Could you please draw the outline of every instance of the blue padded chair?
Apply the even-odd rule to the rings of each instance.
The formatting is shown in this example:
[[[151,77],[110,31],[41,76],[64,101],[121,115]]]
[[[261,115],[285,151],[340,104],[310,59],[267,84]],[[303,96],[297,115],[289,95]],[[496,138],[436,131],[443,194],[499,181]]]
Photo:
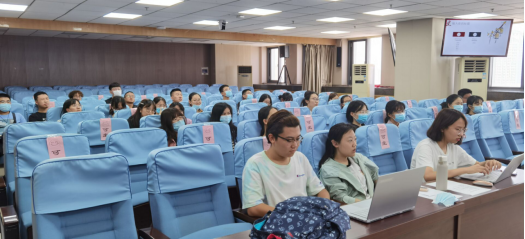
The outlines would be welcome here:
[[[518,109],[524,109],[524,99],[517,99],[515,100],[516,104],[515,108]],[[499,103],[498,106],[499,108]]]
[[[258,116],[259,110],[250,110],[248,111],[244,111],[239,114],[239,122],[246,121],[244,120],[249,120],[258,119]]]
[[[516,108],[516,102],[512,100],[504,100],[497,103],[499,103],[499,107],[498,112],[501,111],[511,110]]]
[[[383,175],[408,169],[405,159],[403,155],[398,127],[392,124],[385,124],[387,131],[390,147],[382,150],[380,139],[378,125],[372,125],[359,127],[356,131],[357,141],[357,152],[362,154],[372,160],[379,168],[379,175]]]
[[[428,108],[434,106],[438,106],[440,103],[438,99],[427,99],[419,101],[418,106],[422,108]]]
[[[147,115],[149,116],[142,117],[140,120],[140,128],[152,127],[153,128],[160,128],[160,115]]]
[[[249,158],[258,153],[264,151],[263,144],[263,137],[253,137],[251,138],[246,138],[241,140],[235,145],[234,156],[234,165],[235,163],[234,172],[235,178],[237,182],[238,188],[242,196],[242,176],[245,165]]]
[[[406,115],[406,120],[422,119],[427,118],[431,119],[432,118],[426,108],[419,107],[417,108],[409,108],[405,109]]]
[[[166,132],[162,129],[146,128],[138,128],[136,129],[128,129],[111,132],[107,137],[105,143],[105,149],[106,153],[115,153],[123,155],[128,161],[131,178],[132,201],[133,207],[148,202],[147,185],[147,161],[148,155],[152,150],[168,147]]]
[[[52,87],[44,86],[32,86],[28,88],[33,91],[44,91],[53,90],[53,88]]]
[[[98,95],[110,95],[110,93],[109,89],[105,88],[103,89],[92,90],[94,94],[95,90],[96,91]]]
[[[98,111],[103,113],[105,117],[105,118],[109,118],[110,117],[109,114],[109,104],[104,104],[106,105],[99,105],[95,107],[95,111]]]
[[[498,113],[498,109],[497,104],[493,101],[486,101],[482,102],[483,109],[483,113]],[[490,104],[490,110],[491,108],[492,112],[489,112],[489,106]]]
[[[135,97],[135,99],[140,99],[142,94],[144,93],[140,90],[142,89],[134,88],[124,88],[123,87],[122,92],[123,95],[130,91],[134,93]]]
[[[97,154],[105,152],[105,140],[102,140],[101,134],[108,134],[114,131],[126,129],[129,129],[129,122],[125,119],[115,118],[111,118],[111,132],[101,132],[100,120],[85,120],[80,122],[78,126],[77,133],[87,136],[89,140],[90,150],[90,154]]]
[[[312,115],[320,115],[324,117],[325,121],[328,121],[329,117],[335,114],[340,113],[341,109],[339,105],[321,105],[313,108],[312,113]]]
[[[155,94],[162,95],[166,94],[165,89],[161,88],[147,88],[149,89],[145,89],[144,93],[147,95],[148,94]]]
[[[64,126],[66,133],[77,133],[78,129],[78,126],[81,121],[88,120],[98,120],[104,118],[105,118],[103,113],[95,111],[85,111],[83,112],[77,112],[65,113],[61,118],[61,122]]]
[[[442,108],[439,104],[438,106],[434,106],[427,108],[426,109],[427,114],[427,118],[435,119],[440,111],[442,110]]]
[[[313,131],[317,131],[324,130],[328,129],[328,126],[324,117],[320,115],[311,115],[311,117],[313,121],[314,128]],[[305,121],[305,116],[298,116],[300,117],[296,117],[299,119],[301,127],[301,135],[303,135],[303,136],[307,134],[307,129]]]
[[[372,111],[380,110],[384,110],[386,108],[386,104],[389,102],[385,101],[379,101],[377,102],[376,102],[371,105],[369,110]]]
[[[502,127],[502,123],[501,116],[495,113],[489,113],[485,114],[477,114],[472,116],[471,115],[478,143],[485,158],[511,159],[514,157],[511,150],[503,131]]]
[[[340,99],[333,99],[335,100],[330,100],[328,103],[328,105],[340,105]]]
[[[222,100],[223,98],[223,96],[221,95],[212,95],[210,96],[209,96],[207,100],[208,100],[209,104],[210,103],[214,101]]]
[[[292,107],[290,108],[283,108],[286,110],[290,112],[295,115],[296,108],[297,109],[298,109],[301,116],[304,115],[310,115],[311,113],[309,109],[310,108],[304,107]]]
[[[349,123],[346,117],[346,114],[344,113],[340,113],[330,116],[330,118],[328,119],[328,123],[329,127],[330,128],[335,125],[341,123]]]
[[[237,141],[242,141],[240,140],[256,137],[260,137],[261,131],[262,129],[258,121],[258,119],[253,119],[251,120],[245,120],[240,122],[237,127]]]
[[[315,173],[319,176],[319,162],[324,154],[325,152],[325,145],[329,130],[323,130],[319,131],[311,132],[305,135],[303,140],[301,144],[301,151],[308,159]]]
[[[196,109],[192,107],[185,107],[184,112],[184,116],[188,119],[193,119],[193,116],[197,114]]]
[[[413,120],[409,120],[399,124],[399,130],[404,157],[406,161],[407,167],[410,168],[411,166],[411,161],[413,153],[415,149],[419,142],[427,138],[427,132],[434,120],[432,119],[417,119]]]
[[[49,98],[52,99],[56,99],[61,96],[67,96],[65,92],[60,90],[47,90],[45,91]]]
[[[302,91],[295,91],[293,94],[294,98],[299,97],[304,97],[305,92],[307,91],[303,90],[300,90]]]
[[[255,91],[255,93],[252,89],[253,94],[254,92],[254,97],[258,99],[259,97],[260,99],[260,96],[264,94],[273,95],[270,91],[266,90]]]
[[[383,124],[385,123],[384,121],[386,117],[386,111],[384,110],[379,110],[375,111],[369,112],[368,118],[366,123],[364,124],[367,125]]]
[[[117,118],[126,119],[126,120],[131,117],[132,114],[131,109],[121,109],[123,110],[116,111],[113,117],[113,118]]]
[[[64,102],[70,98],[67,96],[59,96],[55,99],[58,101]]]
[[[131,199],[130,177],[126,158],[116,154],[98,154],[49,160],[39,163],[33,171],[31,180],[32,188],[32,200],[33,232],[34,238],[96,238],[105,239],[128,238],[138,238],[134,220]]]
[[[324,98],[328,99],[328,98],[331,93],[335,93],[333,92],[320,92],[319,95],[320,100],[321,98],[325,99]]]
[[[258,103],[258,100],[254,98],[253,99],[241,100],[239,104],[241,106],[245,104]]]
[[[395,98],[391,96],[386,96],[384,97],[379,97],[374,100],[377,102],[388,102],[392,100],[395,100]]]
[[[370,109],[373,103],[375,103],[375,99],[372,97],[363,97],[361,98],[355,99],[353,100],[357,100],[365,102],[365,105],[366,103],[368,109]]]
[[[192,120],[193,123],[201,123],[210,122],[211,115],[211,111],[203,111],[202,113],[198,113],[193,115]]]
[[[272,93],[273,95],[278,96],[282,95],[287,92],[288,92],[287,90],[283,89],[275,89],[277,90],[273,90]],[[293,98],[293,95],[292,96]]]
[[[301,104],[304,99],[304,97],[302,96],[294,96],[294,102],[296,102],[299,106],[303,107],[302,106]],[[274,102],[273,99],[272,102]]]
[[[233,175],[234,169],[232,140],[231,135],[230,128],[227,124],[219,122],[212,122],[208,123],[203,123],[187,125],[183,126],[179,128],[178,133],[177,146],[180,146],[192,144],[203,144],[203,126],[209,125],[213,126],[213,132],[215,144],[221,145],[220,146],[224,161],[224,165],[226,180],[228,186],[235,186],[235,181]]]
[[[14,151],[17,141],[25,137],[39,135],[58,134],[65,133],[64,126],[60,123],[56,122],[30,122],[26,123],[20,123],[8,125],[4,130],[3,135],[4,163],[5,181],[7,185],[6,192],[9,206],[13,204],[13,197],[12,193],[15,192],[15,172]]]
[[[269,106],[265,103],[261,102],[259,103],[253,103],[245,104],[240,106],[239,112],[242,112],[250,110],[259,110],[264,107]]]
[[[327,98],[323,98],[319,99],[318,107],[319,106],[323,106],[328,105],[328,98],[326,97]]]
[[[148,190],[153,223],[153,227],[171,239],[186,238],[214,238],[233,234],[251,229],[252,225],[248,223],[235,223],[228,195],[227,185],[224,173],[224,166],[221,161],[221,150],[218,145],[194,144],[161,149],[152,151],[148,158]]]
[[[406,101],[401,101],[404,105],[405,103],[405,107],[406,109],[411,108],[419,107],[417,101],[415,100],[404,100]],[[411,105],[408,103],[409,101],[411,104]]]
[[[22,99],[25,97],[33,97],[33,95],[37,92],[31,91],[15,91],[11,96],[11,98],[19,102],[22,102]]]
[[[278,110],[286,108],[297,107],[299,107],[299,103],[298,105],[297,103],[293,101],[288,101],[290,102],[279,102],[273,103],[273,105],[272,106],[278,109]],[[289,104],[289,107],[286,107],[287,104]]]
[[[230,86],[230,89],[232,92],[234,94],[239,92],[238,86]],[[204,88],[206,89],[210,87],[208,86],[206,87]]]
[[[461,148],[465,150],[467,154],[468,154],[478,161],[484,163],[485,159],[477,141],[476,136],[474,125],[471,116],[467,115],[465,115],[465,116],[467,120],[467,130],[460,146]]]
[[[11,106],[11,110],[9,110],[13,113],[18,113],[27,118],[25,115],[25,111],[23,105],[19,103],[13,103],[12,101]],[[61,106],[60,108],[62,108]]]
[[[31,176],[34,168],[41,162],[50,158],[49,156],[47,142],[48,135],[40,135],[38,136],[31,136],[20,139],[15,146],[16,155],[15,156],[15,176],[16,196],[15,198],[18,211],[19,223],[21,238],[28,238],[28,234],[32,234],[30,230],[28,231],[28,227],[32,225],[31,204]],[[86,136],[74,134],[56,134],[62,137],[66,157],[85,155],[89,155],[89,144],[88,139]]]
[[[502,124],[502,128],[508,143],[512,151],[519,152],[524,152],[524,111],[523,109],[520,110],[510,110],[498,112],[501,117]],[[516,121],[516,113],[519,118],[519,124],[520,128],[517,128]]]
[[[81,101],[82,109],[84,111],[94,111],[96,110],[96,106],[103,105],[107,104],[102,100],[95,100],[92,98],[86,97],[83,99],[87,99]]]
[[[246,89],[250,89],[250,91],[255,92],[254,87],[248,86],[244,86],[240,88],[239,91],[241,91],[241,92]],[[219,88],[221,85],[223,84],[219,85]]]

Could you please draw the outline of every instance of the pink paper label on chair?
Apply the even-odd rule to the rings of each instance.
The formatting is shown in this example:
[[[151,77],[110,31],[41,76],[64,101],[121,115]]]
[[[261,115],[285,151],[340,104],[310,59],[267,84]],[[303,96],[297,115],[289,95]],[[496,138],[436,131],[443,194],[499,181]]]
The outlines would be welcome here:
[[[103,95],[98,95],[98,100],[102,100],[103,99]]]
[[[434,118],[436,118],[438,114],[438,108],[435,106],[430,107],[432,108],[434,114]]]
[[[492,109],[491,103],[488,101],[486,101],[486,104],[488,108],[488,112],[491,113],[493,112]]]
[[[159,95],[155,93],[154,92],[153,97],[157,97]]]
[[[55,106],[55,102],[51,101],[50,101],[48,105],[48,108],[54,108]]]
[[[514,113],[515,123],[516,129],[521,129],[520,119],[519,112],[515,110]]]
[[[291,107],[290,102],[285,102],[285,108],[290,108]]]
[[[326,95],[330,96],[328,95],[332,94],[330,92],[326,92]]]
[[[203,143],[208,144],[214,144],[214,136],[213,125],[204,125],[203,128]]]
[[[187,118],[186,119],[186,125],[191,125],[192,124],[192,120]]]
[[[408,107],[411,108],[413,107],[411,100],[408,100],[407,103]]]
[[[306,130],[307,133],[312,132],[315,130],[314,125],[313,119],[311,115],[305,115],[304,118]]]
[[[252,103],[257,103],[257,99],[252,99]]]
[[[300,108],[294,108],[293,111],[294,116],[299,117],[297,116],[301,116],[301,112]]]
[[[390,100],[388,96],[386,96],[385,99],[387,102]]]
[[[390,148],[388,136],[387,132],[387,128],[385,124],[378,124],[377,126],[379,130],[379,135],[381,146],[382,149],[386,149]]]
[[[45,140],[47,141],[47,145],[49,157],[50,159],[59,158],[65,157],[65,154],[63,140],[62,136],[50,136]]]
[[[131,111],[131,115],[134,115],[137,110],[137,108],[131,108],[130,111]]]
[[[201,92],[202,95],[206,95],[206,92]]]
[[[146,95],[141,95],[141,100],[146,99],[147,99]]]
[[[100,120],[100,130],[101,140],[104,141],[105,141],[108,134],[112,132],[111,118],[103,118],[101,119]]]
[[[284,90],[280,90],[280,92],[284,93],[285,91]]]
[[[268,141],[266,137],[267,136],[263,136],[262,145],[263,143],[263,150],[267,150],[269,149],[271,145]]]

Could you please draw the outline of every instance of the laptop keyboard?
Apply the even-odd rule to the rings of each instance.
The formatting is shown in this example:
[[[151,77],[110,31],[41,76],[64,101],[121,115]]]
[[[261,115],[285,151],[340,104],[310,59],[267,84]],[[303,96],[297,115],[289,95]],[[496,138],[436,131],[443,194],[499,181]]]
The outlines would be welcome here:
[[[354,211],[353,214],[362,218],[366,218],[365,219],[368,217],[369,211],[370,208],[365,208],[367,209],[357,210],[359,211]]]
[[[472,174],[468,175],[470,179],[482,180],[492,182],[496,181],[500,176],[502,173],[497,171],[493,171],[488,175],[484,175],[480,173]]]

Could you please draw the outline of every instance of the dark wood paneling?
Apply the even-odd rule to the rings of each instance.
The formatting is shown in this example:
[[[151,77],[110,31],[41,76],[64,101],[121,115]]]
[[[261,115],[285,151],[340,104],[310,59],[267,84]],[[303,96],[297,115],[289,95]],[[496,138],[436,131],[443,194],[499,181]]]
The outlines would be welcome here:
[[[0,88],[11,85],[31,86],[36,85],[48,86],[61,85],[94,85],[107,84],[116,81],[122,84],[168,84],[172,83],[215,84],[214,63],[214,46],[203,44],[190,44],[96,40],[15,36],[0,36]],[[200,72],[201,67],[207,67],[211,70],[210,75],[202,76]]]

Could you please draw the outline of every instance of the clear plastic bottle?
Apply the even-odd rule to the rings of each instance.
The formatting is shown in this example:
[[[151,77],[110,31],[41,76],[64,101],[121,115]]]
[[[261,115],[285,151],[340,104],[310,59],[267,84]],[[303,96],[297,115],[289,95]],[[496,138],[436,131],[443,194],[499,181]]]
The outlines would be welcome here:
[[[437,164],[436,175],[436,189],[444,191],[447,190],[448,175],[448,171],[447,156],[439,156],[438,165]]]

